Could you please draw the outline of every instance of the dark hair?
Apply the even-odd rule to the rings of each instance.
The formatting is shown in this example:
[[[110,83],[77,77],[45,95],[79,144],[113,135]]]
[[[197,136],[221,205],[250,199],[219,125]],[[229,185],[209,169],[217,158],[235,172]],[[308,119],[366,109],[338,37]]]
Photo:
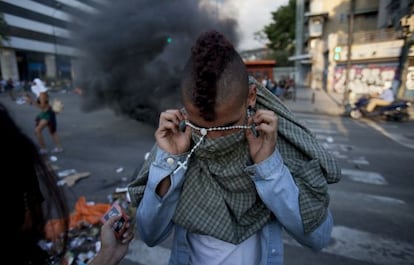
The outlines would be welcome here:
[[[13,263],[20,264],[44,264],[50,257],[48,253],[39,247],[39,241],[45,238],[45,225],[48,220],[55,218],[63,218],[65,231],[63,238],[62,254],[66,252],[67,237],[67,233],[69,225],[69,212],[64,193],[57,184],[57,178],[54,172],[39,153],[36,146],[30,138],[22,132],[12,118],[4,105],[0,104],[0,127],[1,135],[0,139],[1,143],[0,155],[2,180],[4,187],[11,190],[12,196],[8,199],[3,200],[3,204],[6,208],[3,216],[9,215],[10,219],[6,228],[11,237],[6,237],[9,242],[6,245],[11,247],[10,251],[15,253],[17,247],[23,251],[21,254],[13,256]]]
[[[247,96],[248,90],[248,74],[244,62],[233,46],[224,35],[214,30],[209,30],[200,35],[191,50],[191,56],[185,68],[182,88],[183,100],[191,100],[199,110],[202,117],[207,121],[211,121],[215,119],[215,113],[214,109],[216,105],[224,102],[229,95],[240,97],[240,100],[244,100]]]

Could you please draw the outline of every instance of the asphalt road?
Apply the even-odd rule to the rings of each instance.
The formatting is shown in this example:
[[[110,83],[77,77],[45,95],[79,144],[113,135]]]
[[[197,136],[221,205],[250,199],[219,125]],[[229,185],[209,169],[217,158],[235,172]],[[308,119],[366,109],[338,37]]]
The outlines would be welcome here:
[[[58,131],[65,152],[55,155],[58,160],[51,164],[59,171],[67,169],[74,169],[78,172],[91,172],[90,176],[80,180],[68,189],[69,198],[72,203],[76,202],[77,198],[82,195],[89,201],[100,202],[108,202],[108,195],[112,194],[117,187],[123,187],[131,178],[134,172],[142,163],[145,153],[148,152],[154,142],[153,128],[144,124],[116,114],[112,110],[102,109],[87,113],[83,112],[81,107],[82,101],[79,95],[72,93],[52,92],[50,96],[61,99],[64,103],[64,111],[57,116],[58,124]],[[19,105],[13,102],[4,94],[0,94],[0,101],[6,105],[24,131],[35,140],[34,135],[34,118],[38,111],[36,107],[26,104]],[[53,148],[52,141],[46,129],[44,134],[49,150]]]

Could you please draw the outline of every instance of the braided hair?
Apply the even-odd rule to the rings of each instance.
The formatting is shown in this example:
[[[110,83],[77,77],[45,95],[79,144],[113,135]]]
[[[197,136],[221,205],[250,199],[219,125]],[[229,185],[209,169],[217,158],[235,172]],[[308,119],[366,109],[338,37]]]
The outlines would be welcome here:
[[[236,96],[243,100],[247,97],[248,89],[248,77],[246,68],[242,59],[230,41],[226,39],[224,35],[214,30],[209,30],[200,35],[191,50],[191,56],[187,64],[182,85],[183,98],[191,100],[198,109],[204,120],[209,121],[214,120],[216,115],[214,110],[216,105],[223,103],[227,99],[229,95]]]

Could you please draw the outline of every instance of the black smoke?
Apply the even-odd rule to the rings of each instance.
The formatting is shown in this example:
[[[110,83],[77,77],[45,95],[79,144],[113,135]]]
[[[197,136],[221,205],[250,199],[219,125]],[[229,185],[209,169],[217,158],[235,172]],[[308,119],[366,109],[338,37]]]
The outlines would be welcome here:
[[[236,47],[238,40],[236,32],[237,24],[233,18],[219,19],[217,13],[217,7],[209,8],[195,0],[124,0],[110,2],[96,14],[89,16],[75,33],[74,38],[75,42],[82,54],[75,78],[76,85],[83,90],[83,107],[84,111],[90,111],[103,107],[109,107],[118,113],[149,124],[157,125],[160,112],[167,108],[179,106],[180,102],[178,89],[181,72],[189,56],[191,47],[198,35],[208,29],[215,29],[227,36]],[[203,1],[203,3],[213,2],[217,1]]]

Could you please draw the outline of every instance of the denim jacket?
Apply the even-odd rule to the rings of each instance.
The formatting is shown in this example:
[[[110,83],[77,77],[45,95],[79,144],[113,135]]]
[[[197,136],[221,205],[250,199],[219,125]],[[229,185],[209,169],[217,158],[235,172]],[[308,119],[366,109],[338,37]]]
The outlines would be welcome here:
[[[325,220],[319,227],[309,234],[304,234],[299,206],[299,191],[289,171],[284,165],[280,153],[276,150],[269,158],[257,164],[246,166],[245,170],[249,173],[256,187],[258,194],[267,207],[271,210],[276,218],[267,224],[258,232],[261,239],[261,258],[260,265],[283,265],[283,246],[282,235],[283,229],[299,243],[316,251],[328,246],[330,240],[333,223],[333,219],[329,209]],[[171,221],[173,217],[179,198],[184,181],[185,169],[175,170],[186,159],[186,154],[178,156],[169,154],[158,147],[154,162],[150,165],[148,181],[143,196],[137,210],[137,227],[140,238],[149,246],[155,246],[163,241],[174,231],[173,245],[169,265],[190,264],[189,244],[187,240],[187,230]],[[168,176],[171,178],[171,185],[168,191],[162,198],[156,194],[155,190],[161,180]]]

